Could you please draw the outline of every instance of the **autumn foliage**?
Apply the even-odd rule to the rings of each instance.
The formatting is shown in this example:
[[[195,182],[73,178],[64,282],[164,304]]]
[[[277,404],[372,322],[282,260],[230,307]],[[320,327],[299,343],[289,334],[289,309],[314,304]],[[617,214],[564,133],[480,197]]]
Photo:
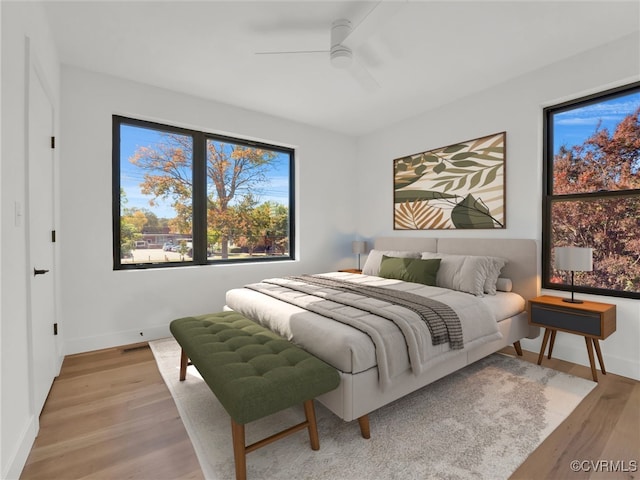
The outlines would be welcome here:
[[[560,148],[553,161],[553,176],[551,212],[552,226],[551,241],[552,247],[565,246],[593,247],[594,251],[594,272],[576,272],[575,283],[582,286],[611,290],[640,293],[640,108],[620,121],[613,132],[600,127],[581,145]],[[565,283],[564,272],[554,272],[551,283]]]
[[[269,150],[211,140],[206,140],[206,180],[207,244],[220,246],[222,258],[227,258],[230,243],[247,248],[251,253],[257,244],[264,244],[270,238],[270,253],[284,253],[288,246],[288,209],[284,206],[270,202],[259,203],[256,199],[260,197],[261,189],[269,182],[269,172],[274,163],[275,153]],[[139,147],[129,161],[145,173],[139,189],[149,198],[149,202],[152,207],[156,199],[170,200],[176,216],[168,221],[172,233],[191,234],[193,226],[193,147],[191,137],[168,133],[163,135],[164,141],[152,147]]]

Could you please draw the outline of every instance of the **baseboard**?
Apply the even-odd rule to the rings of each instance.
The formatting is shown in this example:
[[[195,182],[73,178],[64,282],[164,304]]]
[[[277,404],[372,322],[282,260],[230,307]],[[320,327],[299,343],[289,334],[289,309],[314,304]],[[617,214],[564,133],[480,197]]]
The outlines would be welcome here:
[[[39,430],[39,425],[37,416],[31,416],[24,431],[16,445],[15,450],[8,455],[9,460],[6,465],[6,470],[2,471],[1,478],[7,480],[18,480],[23,470],[36,438]],[[3,444],[3,450],[8,450],[7,446]]]
[[[64,351],[66,355],[81,353],[119,346],[154,340],[170,336],[168,323],[159,326],[147,327],[143,329],[139,329],[116,332],[98,336],[75,338],[71,338],[65,337],[64,344]]]
[[[588,353],[584,342],[582,338],[578,345],[563,344],[557,341],[554,346],[553,353],[553,357],[558,359],[585,366],[590,367]],[[640,374],[637,364],[630,360],[603,352],[603,359],[607,372],[626,377],[635,380],[640,381]],[[541,335],[538,339],[532,340],[523,339],[521,342],[523,348],[530,351],[539,353],[541,345]],[[599,371],[599,365],[596,358],[596,363]],[[542,363],[544,366],[544,359]]]

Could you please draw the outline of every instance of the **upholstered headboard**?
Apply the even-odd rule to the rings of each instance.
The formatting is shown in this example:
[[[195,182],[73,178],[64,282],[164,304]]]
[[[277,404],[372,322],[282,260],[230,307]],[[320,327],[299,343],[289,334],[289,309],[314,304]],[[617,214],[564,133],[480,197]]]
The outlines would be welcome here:
[[[513,284],[513,291],[519,294],[527,300],[538,296],[540,290],[538,272],[537,249],[536,241],[531,239],[510,239],[488,238],[484,239],[452,238],[385,237],[375,238],[374,248],[378,250],[399,250],[419,252],[436,252],[453,254],[482,255],[506,258],[508,261],[500,276],[510,278]]]

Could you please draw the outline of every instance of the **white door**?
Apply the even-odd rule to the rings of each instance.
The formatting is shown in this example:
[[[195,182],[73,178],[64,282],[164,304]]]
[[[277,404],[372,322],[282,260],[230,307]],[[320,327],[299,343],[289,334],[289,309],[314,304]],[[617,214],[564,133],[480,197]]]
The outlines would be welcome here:
[[[29,77],[28,105],[28,210],[27,231],[29,251],[29,313],[31,368],[32,398],[35,415],[40,413],[54,379],[58,372],[58,363],[56,341],[54,334],[55,315],[54,246],[52,235],[54,227],[53,150],[52,146],[53,124],[53,108],[42,81],[32,60]]]

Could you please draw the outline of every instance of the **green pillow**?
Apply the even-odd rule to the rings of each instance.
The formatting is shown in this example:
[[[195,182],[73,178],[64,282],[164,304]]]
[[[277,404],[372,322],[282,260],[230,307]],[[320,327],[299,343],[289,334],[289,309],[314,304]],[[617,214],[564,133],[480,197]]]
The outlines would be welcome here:
[[[388,257],[383,255],[380,267],[379,277],[402,280],[408,282],[419,283],[432,286],[436,286],[436,277],[440,264],[441,259],[426,259],[406,258]]]
[[[412,258],[389,257],[383,254],[379,271],[379,276],[384,278],[397,279],[401,279],[406,273],[407,268]]]

